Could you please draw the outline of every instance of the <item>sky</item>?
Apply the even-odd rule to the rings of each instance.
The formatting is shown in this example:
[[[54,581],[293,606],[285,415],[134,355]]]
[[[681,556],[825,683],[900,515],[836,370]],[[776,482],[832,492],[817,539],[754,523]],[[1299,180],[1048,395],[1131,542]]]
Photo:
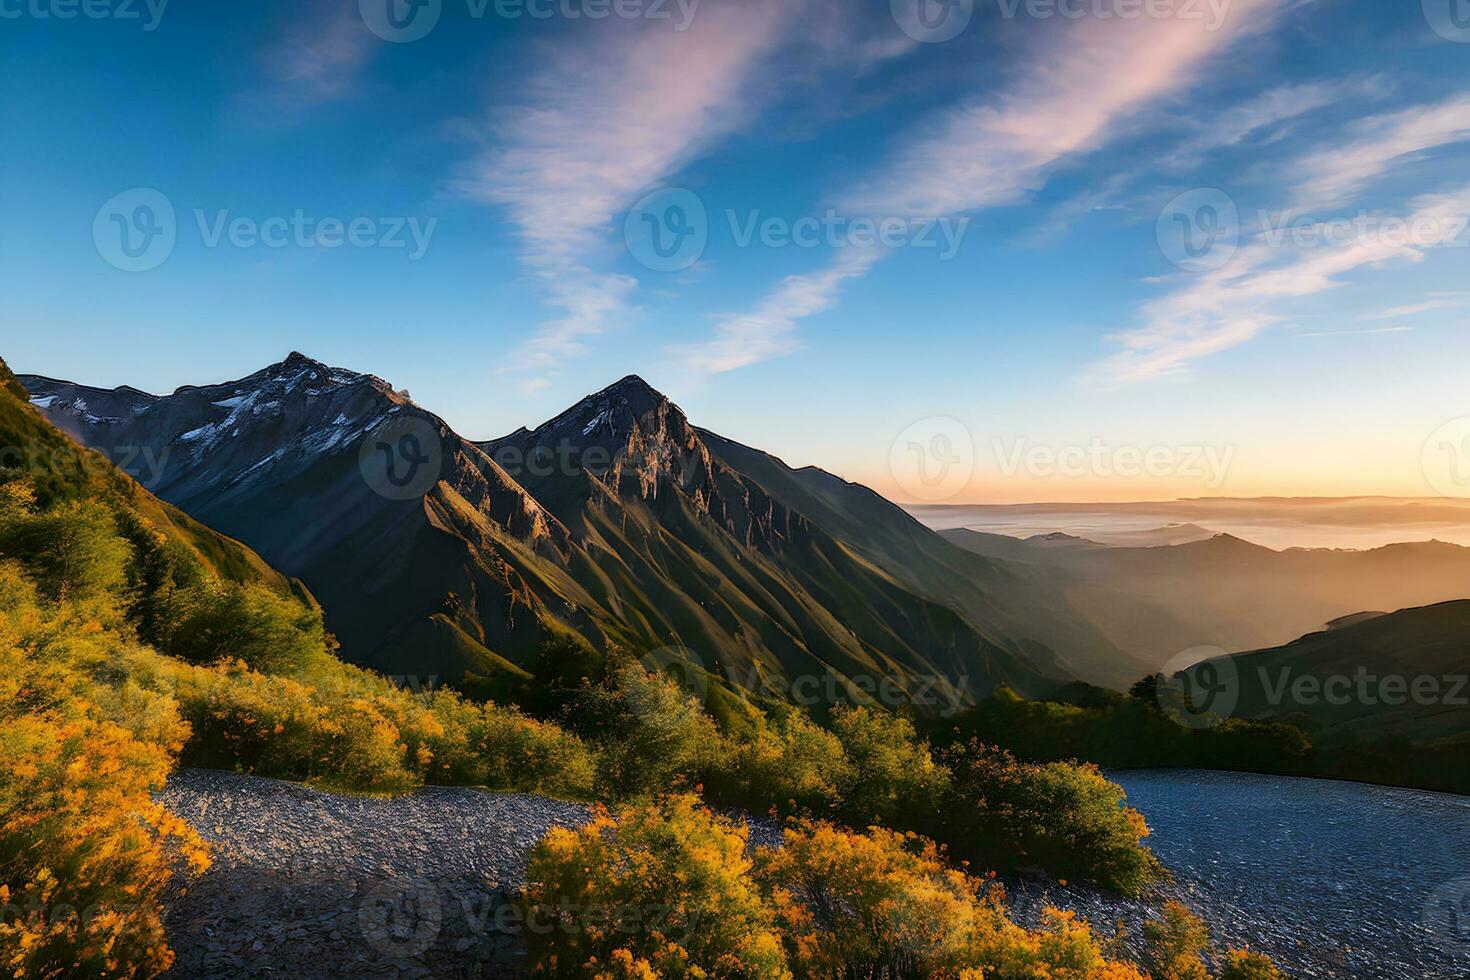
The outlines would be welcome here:
[[[294,351],[390,380],[472,439],[534,425],[626,374],[639,374],[679,403],[695,423],[802,465],[817,465],[908,503],[1171,499],[1203,496],[1470,495],[1470,230],[1470,2],[1447,0],[378,0],[185,4],[176,0],[0,0],[0,122],[8,145],[0,191],[0,352],[17,371],[160,392],[243,376]]]

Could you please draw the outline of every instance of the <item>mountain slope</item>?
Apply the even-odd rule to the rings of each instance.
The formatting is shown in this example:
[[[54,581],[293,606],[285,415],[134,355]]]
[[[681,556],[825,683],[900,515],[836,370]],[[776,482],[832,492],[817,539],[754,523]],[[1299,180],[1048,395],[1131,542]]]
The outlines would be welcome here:
[[[1152,670],[1180,651],[1206,645],[1228,650],[1260,649],[1286,643],[1331,621],[1369,609],[1399,609],[1470,597],[1470,549],[1440,542],[1422,542],[1387,546],[1369,551],[1292,550],[1274,551],[1228,535],[1172,546],[1144,548],[1107,547],[1076,539],[1034,538],[1023,540],[966,530],[940,532],[952,543],[977,553],[1035,565],[1054,573],[1074,605],[1111,638],[1150,658]]]
[[[1319,741],[1329,744],[1390,737],[1420,741],[1470,734],[1470,601],[1460,600],[1386,614],[1310,635],[1278,648],[1238,654],[1228,658],[1238,681],[1238,702],[1233,715],[1248,718],[1276,718],[1302,714],[1318,725]]]
[[[39,504],[46,505],[56,501],[94,499],[108,502],[137,514],[156,533],[189,552],[207,571],[228,582],[265,585],[280,593],[312,602],[303,585],[279,573],[248,547],[204,525],[177,508],[163,502],[116,469],[106,456],[80,448],[28,404],[26,388],[0,359],[0,447],[0,469],[20,472],[34,484]]]
[[[545,425],[485,443],[467,441],[381,380],[293,356],[239,381],[156,396],[125,388],[109,392],[31,375],[23,378],[32,398],[59,425],[92,447],[140,446],[165,462],[155,490],[190,513],[254,545],[266,559],[311,585],[346,650],[367,664],[395,674],[499,673],[535,667],[539,646],[549,634],[573,629],[598,646],[613,642],[639,653],[669,645],[740,687],[788,697],[797,678],[834,679],[817,699],[889,677],[908,696],[940,679],[982,696],[999,682],[1038,694],[1072,678],[1077,667],[1121,656],[1057,599],[1029,600],[1028,590],[1046,593],[1035,571],[984,561],[951,547],[875,495],[820,474],[786,470],[779,462],[693,427],[674,404],[635,377],[584,399]],[[396,493],[385,481],[408,456],[405,446],[432,459],[433,478],[417,495]],[[1048,610],[1046,629],[1026,629],[1024,622],[1037,608]]]

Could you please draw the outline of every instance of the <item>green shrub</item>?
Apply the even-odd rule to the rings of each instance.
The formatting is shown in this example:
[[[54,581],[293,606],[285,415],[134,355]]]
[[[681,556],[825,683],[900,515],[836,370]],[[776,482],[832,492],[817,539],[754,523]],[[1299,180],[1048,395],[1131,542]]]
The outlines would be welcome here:
[[[974,742],[948,750],[942,755],[954,779],[942,814],[944,839],[967,857],[991,867],[1039,866],[1062,878],[1087,878],[1126,894],[1136,895],[1163,873],[1160,862],[1142,843],[1149,832],[1141,814],[1126,805],[1123,789],[1105,778],[1096,766],[1065,763],[1024,764],[1004,750]]]
[[[1243,950],[1231,950],[1227,954],[1217,980],[1285,980],[1285,974],[1278,969],[1271,960],[1263,955]]]
[[[1179,902],[1171,901],[1165,904],[1162,918],[1145,922],[1144,929],[1146,941],[1145,962],[1154,980],[1208,980],[1208,973],[1202,956],[1209,949],[1209,933],[1204,924]]]
[[[941,802],[949,783],[949,774],[932,756],[927,743],[919,739],[910,720],[878,709],[859,707],[835,709],[831,725],[848,759],[841,788],[842,811],[860,825],[872,822],[901,827],[920,826]]]
[[[772,914],[751,877],[745,827],[711,814],[690,794],[655,804],[627,807],[612,815],[601,813],[583,829],[551,829],[531,854],[527,871],[529,885],[522,906],[532,961],[538,972],[551,977],[697,977],[759,980],[791,977]]]
[[[822,811],[830,812],[838,806],[843,788],[854,783],[853,767],[837,735],[815,724],[802,710],[789,708],[770,720],[758,720],[751,732],[738,742],[727,764],[718,771],[713,788],[719,797],[759,810],[772,807],[783,813]]]

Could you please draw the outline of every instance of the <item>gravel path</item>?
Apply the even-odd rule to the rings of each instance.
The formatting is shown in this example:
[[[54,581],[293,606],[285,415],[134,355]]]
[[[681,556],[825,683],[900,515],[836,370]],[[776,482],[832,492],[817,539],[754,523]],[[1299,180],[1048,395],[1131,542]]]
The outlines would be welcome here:
[[[215,867],[170,902],[166,923],[179,958],[171,976],[210,979],[228,977],[515,977],[521,974],[523,930],[509,901],[524,880],[525,855],[549,828],[585,823],[587,807],[543,798],[434,787],[393,799],[330,795],[286,782],[188,769],[172,777],[160,800],[192,824],[214,845]],[[1438,980],[1470,975],[1470,903],[1470,799],[1339,783],[1192,771],[1115,773],[1155,830],[1150,842],[1177,877],[1142,902],[1091,889],[1014,879],[1006,882],[1017,921],[1033,926],[1048,903],[1075,911],[1106,935],[1121,920],[1135,953],[1143,924],[1166,898],[1177,898],[1205,919],[1220,942],[1265,951],[1297,978]],[[769,823],[752,821],[752,843],[775,843],[779,833]]]
[[[172,977],[467,977],[516,975],[519,946],[507,901],[524,879],[525,855],[551,826],[577,826],[588,818],[584,806],[535,797],[493,794],[465,789],[431,788],[393,799],[330,795],[286,782],[189,769],[172,777],[160,800],[197,828],[214,847],[214,867],[171,903],[166,921],[178,958]]]

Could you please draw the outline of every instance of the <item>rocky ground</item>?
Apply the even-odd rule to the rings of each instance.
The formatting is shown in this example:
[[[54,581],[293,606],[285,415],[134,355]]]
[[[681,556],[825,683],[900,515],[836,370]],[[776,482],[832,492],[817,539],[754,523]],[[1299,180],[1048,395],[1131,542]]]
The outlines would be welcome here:
[[[289,783],[217,772],[186,770],[172,778],[161,801],[200,830],[214,847],[215,867],[171,900],[166,922],[179,959],[171,976],[192,978],[513,977],[523,974],[523,936],[537,924],[521,922],[510,900],[523,881],[526,854],[550,827],[579,825],[589,817],[585,806],[541,798],[437,787],[392,799],[327,794]],[[1464,961],[1434,948],[1433,937],[1356,895],[1354,915],[1335,914],[1309,892],[1313,882],[1291,864],[1272,870],[1286,848],[1271,845],[1239,875],[1230,863],[1245,847],[1210,849],[1218,833],[1199,840],[1156,835],[1155,843],[1177,877],[1143,902],[1032,878],[1006,881],[1015,918],[1034,926],[1047,904],[1075,911],[1106,936],[1121,922],[1128,935],[1123,952],[1137,952],[1142,925],[1166,898],[1178,898],[1204,918],[1221,941],[1266,952],[1298,978],[1446,978],[1470,976]],[[752,843],[775,843],[778,833],[770,824],[752,823]],[[1333,897],[1355,873],[1349,861],[1335,865]]]
[[[178,957],[174,977],[469,977],[514,975],[517,971],[519,927],[506,901],[523,880],[526,854],[550,827],[577,825],[588,817],[583,806],[541,798],[435,787],[394,799],[331,795],[288,783],[216,772],[182,771],[169,782],[161,801],[200,830],[213,846],[215,866],[172,903],[166,920]]]

